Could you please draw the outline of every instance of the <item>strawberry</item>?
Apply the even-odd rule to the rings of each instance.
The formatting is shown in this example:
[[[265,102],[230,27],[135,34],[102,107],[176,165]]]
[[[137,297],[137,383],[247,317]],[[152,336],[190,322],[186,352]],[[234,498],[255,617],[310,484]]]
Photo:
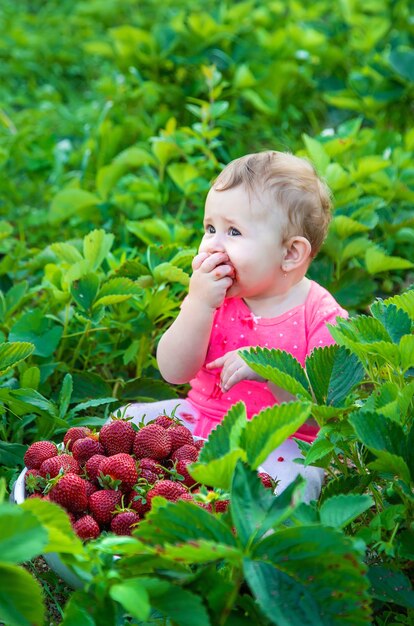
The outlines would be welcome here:
[[[49,492],[50,500],[64,507],[67,511],[74,512],[83,512],[87,507],[88,501],[86,493],[86,481],[76,474],[68,473],[51,480],[57,481],[52,486]]]
[[[143,458],[138,461],[138,471],[141,476],[143,471],[149,471],[156,475],[160,479],[164,478],[164,469],[156,460],[148,458]]]
[[[187,468],[193,461],[185,459],[181,459],[177,461],[175,469],[179,475],[183,476],[183,480],[181,482],[188,487],[193,487],[197,482],[190,474]]]
[[[199,452],[195,446],[186,444],[176,449],[171,456],[172,461],[185,460],[196,461],[198,457]]]
[[[121,453],[105,458],[101,463],[99,467],[99,481],[101,485],[110,486],[113,488],[118,489],[124,492],[129,491],[134,486],[138,479],[138,474],[133,457],[125,453]],[[106,477],[110,477],[110,481],[106,480]]]
[[[53,478],[57,476],[62,469],[63,474],[70,472],[76,474],[80,474],[81,470],[79,465],[75,458],[72,455],[63,453],[65,454],[58,454],[58,455],[45,460],[40,467],[39,472],[44,477],[48,477]]]
[[[96,539],[100,534],[100,528],[98,524],[95,520],[91,515],[84,515],[74,522],[73,527],[76,534],[83,540]]]
[[[205,440],[203,439],[195,439],[193,445],[199,450],[201,450],[203,447],[205,443]]]
[[[111,522],[111,531],[119,535],[131,535],[131,532],[136,526],[139,523],[140,519],[139,515],[134,511],[125,510],[119,513],[114,516]]]
[[[160,479],[160,476],[151,470],[144,468],[140,470],[139,477],[144,480],[148,483],[152,485]]]
[[[98,483],[99,469],[100,463],[108,457],[101,454],[95,454],[86,461],[85,465],[85,469],[87,477],[88,477],[89,481],[93,482]]]
[[[180,447],[187,444],[192,445],[194,444],[193,436],[189,429],[182,425],[178,425],[171,427],[168,431],[171,437],[171,452],[173,452]]]
[[[177,501],[183,494],[187,493],[187,490],[182,484],[168,480],[160,480],[148,491],[147,496],[147,500],[151,506],[152,499],[156,496],[161,496],[170,501]]]
[[[43,461],[58,454],[58,450],[56,444],[50,441],[37,441],[30,445],[26,452],[24,456],[24,462],[27,469],[39,469]]]
[[[230,503],[231,502],[227,499],[222,499],[224,500],[215,500],[208,504],[208,510],[218,513],[222,513],[226,512]]]
[[[122,496],[122,492],[109,489],[110,490],[98,490],[91,495],[89,499],[89,509],[92,516],[100,526],[106,525],[110,523],[115,512],[115,507],[120,504]]]
[[[72,453],[76,460],[78,461],[79,465],[83,466],[89,458],[96,454],[104,454],[104,448],[102,444],[98,441],[97,435],[90,436],[76,440],[73,445],[72,449]]]
[[[161,426],[166,429],[171,427],[177,424],[178,423],[174,420],[175,419],[164,414],[160,414],[162,415],[157,416],[153,422],[154,423]]]
[[[130,492],[129,499],[129,508],[137,512],[141,518],[150,510],[150,505],[146,498],[146,492],[145,488],[138,488]]]
[[[39,470],[31,469],[26,471],[25,478],[25,487],[27,493],[41,492],[45,484],[45,482]]]
[[[101,429],[99,439],[104,447],[107,456],[111,456],[122,452],[129,454],[131,453],[135,437],[135,431],[130,422],[120,419],[115,419],[113,418],[111,422],[104,425]]]
[[[135,433],[135,438],[133,446],[133,451],[137,458],[149,457],[155,459],[162,459],[168,457],[171,450],[171,438],[168,430],[156,424],[150,424],[145,426]]]
[[[88,500],[89,498],[92,494],[93,493],[99,489],[97,485],[87,480],[86,481],[86,490]]]
[[[275,481],[268,473],[264,472],[259,472],[258,475],[263,485],[267,488],[274,489],[276,485]]]
[[[65,434],[63,440],[64,446],[71,452],[73,445],[75,441],[79,439],[84,438],[90,434],[91,430],[86,427],[71,427]]]

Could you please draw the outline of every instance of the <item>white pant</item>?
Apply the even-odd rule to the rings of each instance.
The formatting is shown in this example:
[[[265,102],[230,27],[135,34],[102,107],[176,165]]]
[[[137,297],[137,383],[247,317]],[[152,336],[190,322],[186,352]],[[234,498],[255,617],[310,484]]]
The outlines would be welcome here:
[[[278,448],[274,450],[262,464],[261,468],[278,481],[275,493],[280,494],[299,474],[305,478],[306,484],[303,499],[304,503],[318,499],[322,486],[325,472],[320,468],[309,466],[304,466],[292,461],[297,458],[303,458],[299,448],[293,440],[287,438]],[[180,418],[188,429],[193,432],[197,418],[194,408],[186,399],[172,399],[149,403],[135,403],[127,406],[125,415],[133,418],[132,421],[136,423],[141,422],[147,423],[163,413],[170,415],[174,408],[177,407],[175,415]]]

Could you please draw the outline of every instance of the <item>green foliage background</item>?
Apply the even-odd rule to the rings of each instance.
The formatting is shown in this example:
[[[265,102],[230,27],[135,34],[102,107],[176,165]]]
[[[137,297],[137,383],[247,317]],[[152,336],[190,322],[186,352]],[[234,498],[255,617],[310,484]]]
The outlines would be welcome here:
[[[404,293],[413,282],[414,194],[412,106],[414,70],[413,27],[408,0],[272,1],[243,0],[239,2],[164,0],[19,1],[3,0],[0,17],[0,471],[10,485],[22,468],[25,445],[41,437],[59,440],[68,425],[87,424],[99,427],[109,411],[131,400],[152,401],[184,393],[185,387],[173,388],[162,381],[154,358],[157,339],[176,314],[188,283],[192,257],[199,241],[204,198],[212,179],[228,161],[248,152],[269,149],[286,150],[311,159],[334,193],[334,213],[329,235],[309,274],[329,289],[352,314],[376,314],[371,323],[362,318],[338,331],[337,342],[352,351],[367,376],[356,395],[347,387],[339,421],[331,427],[330,399],[317,387],[304,391],[307,400],[317,393],[313,413],[331,436],[329,445],[320,440],[309,458],[344,475],[343,487],[329,487],[331,495],[351,487],[341,455],[355,463],[361,473],[359,444],[346,445],[351,429],[346,419],[353,403],[362,403],[401,423],[402,435],[412,442],[412,299],[384,309],[368,308],[374,299]],[[394,510],[385,521],[379,518],[364,539],[392,559],[397,555],[392,528],[402,513]],[[282,360],[257,356],[256,367],[276,368],[275,377],[289,383]],[[399,488],[407,520],[413,520],[412,487]],[[410,461],[393,461],[394,472],[410,484]],[[361,443],[367,446],[366,465],[378,448],[367,443],[366,433],[356,430]],[[317,367],[331,366],[339,353],[320,358]],[[390,450],[386,445],[376,470],[384,469]],[[381,512],[381,485],[372,494]],[[381,386],[378,398],[369,395],[374,387]],[[405,568],[400,559],[392,568]]]

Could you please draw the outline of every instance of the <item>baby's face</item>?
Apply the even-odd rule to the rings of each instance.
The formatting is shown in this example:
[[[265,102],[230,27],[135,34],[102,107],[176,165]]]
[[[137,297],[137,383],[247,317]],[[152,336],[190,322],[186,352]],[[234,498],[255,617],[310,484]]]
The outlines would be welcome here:
[[[267,297],[279,293],[283,273],[281,267],[284,251],[282,244],[282,217],[278,218],[278,211],[273,211],[273,216],[260,209],[255,210],[255,204],[259,201],[253,194],[249,194],[242,185],[225,191],[216,191],[213,187],[209,192],[206,200],[204,220],[204,234],[198,251],[207,253],[226,252],[235,271],[234,283],[227,292],[227,297]]]

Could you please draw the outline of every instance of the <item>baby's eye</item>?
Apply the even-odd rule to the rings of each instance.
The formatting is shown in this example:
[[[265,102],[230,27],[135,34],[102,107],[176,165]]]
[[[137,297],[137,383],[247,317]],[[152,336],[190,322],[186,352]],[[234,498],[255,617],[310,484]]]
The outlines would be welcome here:
[[[237,229],[233,227],[230,227],[229,230],[229,234],[232,236],[237,236],[241,235],[240,231]]]
[[[216,232],[214,227],[210,224],[207,224],[205,228],[205,232],[210,234],[214,234]]]

